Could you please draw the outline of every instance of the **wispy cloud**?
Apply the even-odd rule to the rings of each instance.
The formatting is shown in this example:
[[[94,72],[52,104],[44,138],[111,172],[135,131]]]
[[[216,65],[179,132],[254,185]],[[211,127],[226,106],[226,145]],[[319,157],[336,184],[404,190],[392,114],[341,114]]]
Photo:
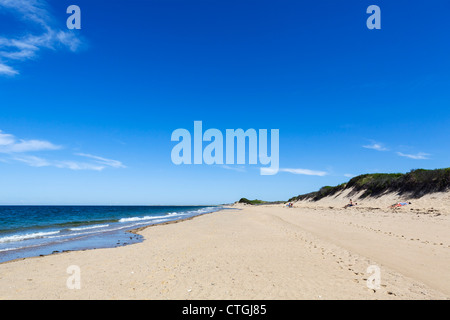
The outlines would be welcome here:
[[[68,169],[73,170],[88,170],[101,171],[105,169],[106,167],[102,165],[95,164],[83,162],[71,161],[55,161],[55,162],[50,165],[52,165],[58,168]]]
[[[385,147],[382,143],[372,142],[372,144],[368,145],[364,145],[363,148],[376,150],[377,151],[388,151],[389,149]]]
[[[55,19],[50,15],[47,3],[43,0],[0,0],[0,9],[4,9],[16,17],[34,30],[39,29],[41,33],[26,33],[16,37],[6,37],[0,36],[0,75],[14,76],[20,73],[11,65],[18,61],[23,61],[35,58],[41,49],[47,49],[56,50],[59,48],[67,48],[71,51],[77,51],[81,44],[81,40],[77,37],[75,33],[69,30],[64,31],[56,26]]]
[[[244,166],[234,166],[222,165],[221,167],[224,169],[231,170],[239,172],[246,172],[246,170]]]
[[[425,160],[429,159],[430,155],[430,154],[422,152],[420,152],[416,154],[408,154],[400,152],[396,152],[397,155],[403,157],[416,160]],[[371,149],[379,151],[389,151],[389,149],[385,147],[382,143],[377,143],[379,142],[372,141],[372,144],[363,146],[364,148]]]
[[[0,62],[0,75],[4,75],[11,76],[18,74],[18,71],[15,70],[11,67],[4,64]]]
[[[20,155],[22,156],[15,156],[11,159],[21,162],[22,162],[30,166],[35,167],[44,167],[52,165],[46,160],[36,156]]]
[[[401,152],[397,152],[397,156],[398,155],[402,157],[405,157],[416,160],[425,160],[429,159],[430,154],[426,153],[420,152],[416,154],[405,154]]]
[[[12,160],[18,161],[26,164],[32,167],[53,167],[65,169],[76,170],[89,170],[102,171],[106,167],[96,164],[88,163],[84,162],[70,161],[65,160],[61,161],[58,160],[54,161],[45,159],[40,157],[28,155],[20,155],[12,157]]]
[[[26,164],[33,167],[54,167],[64,169],[68,169],[77,171],[80,170],[86,170],[101,171],[108,167],[116,167],[118,166],[104,165],[94,163],[84,162],[69,160],[48,160],[40,157],[27,155],[12,156],[12,160],[18,161]],[[122,165],[121,168],[126,167]]]
[[[27,140],[17,139],[14,135],[3,133],[0,129],[0,153],[21,153],[34,151],[51,150],[56,150],[61,149],[61,146],[56,145],[50,142],[43,140]]]
[[[86,161],[79,161],[79,159],[59,160],[51,160],[43,158],[31,153],[42,151],[54,151],[62,149],[62,147],[45,140],[25,140],[16,138],[14,135],[6,133],[0,130],[0,153],[4,154],[7,159],[3,158],[0,160],[5,163],[16,162],[20,162],[32,167],[53,167],[74,170],[90,170],[101,171],[107,168],[127,168],[121,161],[106,158],[90,154],[82,153],[75,153],[74,155],[78,157],[83,157],[89,159]]]
[[[328,173],[324,171],[319,171],[306,169],[302,169],[296,168],[298,169],[286,168],[282,168],[278,170],[282,172],[286,172],[299,175],[319,176],[324,176],[328,174]]]
[[[267,167],[263,167],[259,169],[261,169],[261,173],[263,174],[272,175],[270,174],[275,174],[278,172],[287,172],[293,174],[299,175],[318,176],[323,176],[328,175],[328,173],[324,171],[319,171],[306,169],[294,168],[283,168],[275,169]]]
[[[126,168],[126,166],[121,162],[117,160],[114,160],[101,157],[89,154],[81,153],[77,153],[76,155],[93,159],[99,164],[115,168]]]
[[[343,175],[345,176],[343,177],[351,178],[356,177],[354,176],[356,175],[347,173]]]

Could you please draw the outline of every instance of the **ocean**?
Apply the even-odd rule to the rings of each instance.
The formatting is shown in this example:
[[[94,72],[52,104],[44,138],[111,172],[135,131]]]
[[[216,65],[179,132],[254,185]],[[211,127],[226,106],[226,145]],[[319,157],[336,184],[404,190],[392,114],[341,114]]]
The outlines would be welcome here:
[[[16,259],[44,255],[66,251],[116,247],[141,242],[143,237],[126,231],[141,227],[195,216],[224,209],[219,206],[0,206],[0,263]]]

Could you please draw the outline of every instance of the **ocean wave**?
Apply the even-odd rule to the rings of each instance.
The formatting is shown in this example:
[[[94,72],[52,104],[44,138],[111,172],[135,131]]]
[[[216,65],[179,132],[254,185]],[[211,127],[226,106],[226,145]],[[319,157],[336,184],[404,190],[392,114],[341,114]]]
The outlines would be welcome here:
[[[53,231],[51,232],[41,232],[25,234],[21,234],[9,236],[4,237],[0,238],[0,243],[15,242],[32,239],[44,238],[45,237],[57,234],[61,231]]]
[[[138,216],[122,218],[111,223],[107,224],[99,224],[79,226],[73,226],[74,222],[62,223],[60,226],[64,225],[68,227],[66,228],[54,231],[48,231],[12,234],[10,233],[0,238],[0,243],[8,243],[34,239],[51,239],[70,238],[76,236],[83,236],[95,233],[108,231],[109,232],[116,231],[146,224],[155,224],[177,219],[186,216],[193,216],[220,210],[218,207],[204,207],[199,209],[179,212],[170,212],[157,215]],[[122,226],[114,224],[118,222],[123,225]],[[68,224],[73,224],[69,229]]]
[[[207,207],[196,210],[188,211],[185,213],[190,214],[197,214],[208,213],[216,211],[220,209],[221,208],[215,207]]]
[[[120,223],[129,222],[141,221],[146,220],[150,220],[166,218],[168,216],[145,216],[143,217],[139,217],[123,218],[119,220]]]
[[[109,226],[109,224],[106,224],[102,225],[97,225],[82,227],[73,228],[69,228],[70,231],[80,231],[94,229],[100,228],[104,228]]]

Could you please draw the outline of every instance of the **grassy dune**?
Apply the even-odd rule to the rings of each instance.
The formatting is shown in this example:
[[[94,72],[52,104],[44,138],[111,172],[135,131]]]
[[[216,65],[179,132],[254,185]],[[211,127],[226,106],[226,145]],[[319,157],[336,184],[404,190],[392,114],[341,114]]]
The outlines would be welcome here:
[[[388,174],[366,174],[355,177],[346,183],[341,184],[337,186],[327,186],[323,187],[318,191],[293,197],[288,201],[310,200],[317,201],[325,197],[332,196],[342,191],[350,189],[356,194],[363,191],[361,198],[370,197],[376,197],[388,193],[396,193],[400,195],[407,195],[411,198],[419,198],[429,193],[442,192],[447,191],[450,187],[450,168],[430,170],[420,169],[413,170],[405,174],[400,173]]]

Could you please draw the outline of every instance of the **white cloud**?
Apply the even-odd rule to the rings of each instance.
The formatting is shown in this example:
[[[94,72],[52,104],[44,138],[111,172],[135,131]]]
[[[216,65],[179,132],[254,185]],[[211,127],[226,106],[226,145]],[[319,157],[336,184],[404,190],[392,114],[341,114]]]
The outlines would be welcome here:
[[[50,18],[46,7],[47,5],[45,1],[41,0],[0,0],[0,6],[1,6],[7,9],[11,9],[20,13],[22,20],[28,21],[32,21],[37,24],[41,25],[43,27],[47,26],[47,22]]]
[[[0,153],[7,155],[9,159],[1,159],[2,162],[9,163],[11,160],[23,163],[33,167],[53,167],[74,170],[90,170],[101,171],[107,167],[114,168],[127,168],[122,162],[97,156],[91,154],[77,153],[75,155],[87,158],[91,160],[90,162],[86,161],[81,162],[72,160],[49,160],[30,154],[32,152],[56,150],[62,149],[62,147],[45,140],[25,140],[16,138],[13,134],[3,133],[0,129]]]
[[[0,75],[6,75],[10,76],[17,75],[18,73],[18,71],[17,71],[11,67],[4,64],[0,63]]]
[[[327,172],[322,171],[318,171],[306,169],[298,169],[284,168],[280,168],[279,171],[284,172],[286,172],[299,175],[321,176],[324,176],[328,174]]]
[[[26,164],[33,167],[53,167],[65,169],[76,170],[91,170],[100,171],[106,168],[104,166],[88,163],[72,161],[51,161],[44,159],[40,157],[25,155],[18,156],[14,156],[12,159]]]
[[[0,146],[8,145],[14,143],[15,139],[13,135],[4,133],[0,130]]]
[[[25,33],[17,37],[6,38],[0,36],[0,75],[7,75],[12,76],[20,73],[10,65],[14,61],[22,61],[31,59],[36,57],[37,53],[43,48],[48,49],[55,50],[60,47],[65,47],[72,51],[76,51],[81,44],[80,39],[73,32],[61,30],[55,26],[54,19],[50,16],[47,3],[42,0],[0,0],[0,7],[11,13],[35,29],[37,27],[41,30],[40,34]]]
[[[239,172],[246,172],[246,170],[244,166],[240,166],[234,167],[235,166],[222,165],[221,167],[224,169],[231,170]]]
[[[35,140],[21,140],[17,142],[8,146],[7,146],[6,150],[9,152],[19,153],[24,152],[36,151],[47,150],[57,150],[62,148],[47,141]]]
[[[19,161],[25,163],[30,166],[35,167],[44,167],[52,165],[46,160],[39,157],[33,156],[15,156],[14,155],[13,160]]]
[[[17,139],[14,135],[3,133],[0,129],[0,153],[22,153],[34,151],[51,150],[56,150],[61,149],[61,146],[54,145],[50,142],[42,140],[27,140]]]
[[[430,154],[425,153],[421,152],[420,152],[416,154],[406,154],[399,152],[397,152],[397,155],[404,157],[411,158],[409,159],[421,160],[425,160],[429,159]]]
[[[57,161],[52,164],[52,165],[58,168],[63,168],[73,170],[90,170],[101,171],[106,168],[105,167],[105,166],[89,163],[80,162],[72,161]]]
[[[298,169],[288,168],[283,168],[275,169],[268,167],[264,167],[260,168],[261,172],[261,174],[270,175],[276,174],[278,172],[287,172],[293,174],[301,175],[318,176],[323,176],[328,175],[328,173],[323,171],[318,171],[306,169],[302,169],[296,168]]]
[[[370,145],[364,145],[363,148],[371,149],[379,151],[388,151],[388,149],[387,148],[382,145],[384,144],[374,142]]]
[[[117,160],[108,159],[90,154],[78,153],[76,155],[93,159],[98,163],[104,165],[115,168],[126,168],[126,166],[121,162]]]
[[[348,178],[352,178],[356,176],[353,174],[352,174],[347,173],[343,175]]]

